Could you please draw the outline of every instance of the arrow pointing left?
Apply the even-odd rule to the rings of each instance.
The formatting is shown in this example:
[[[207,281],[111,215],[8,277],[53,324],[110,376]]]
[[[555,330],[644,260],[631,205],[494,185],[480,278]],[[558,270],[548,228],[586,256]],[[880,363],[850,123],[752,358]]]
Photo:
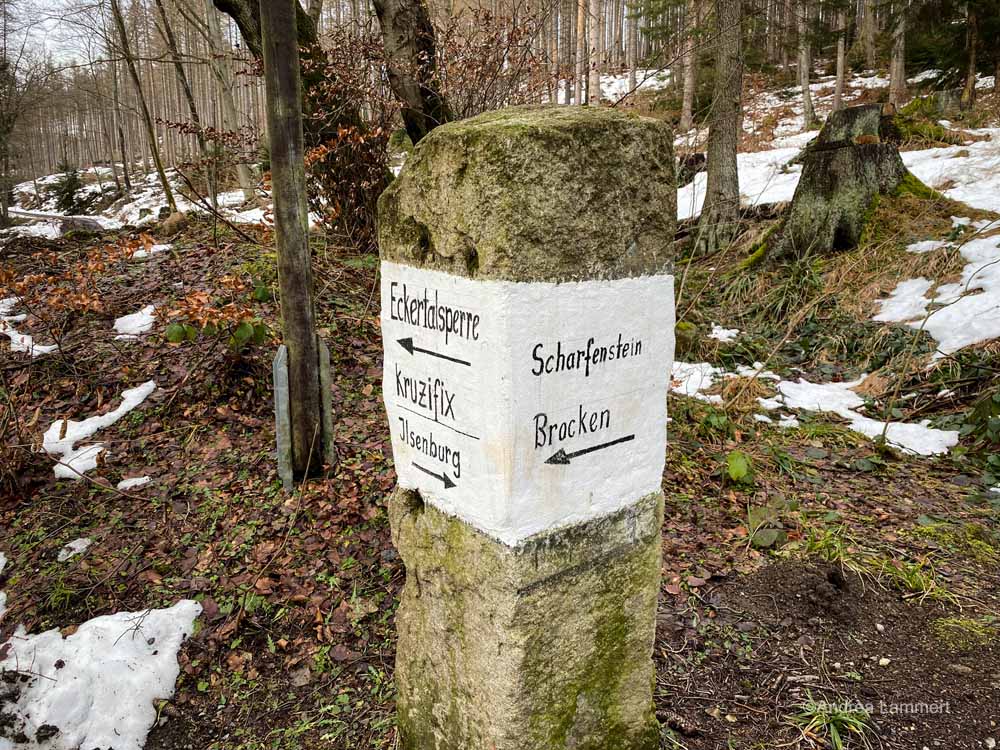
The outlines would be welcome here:
[[[414,463],[412,465],[417,469],[442,482],[446,490],[457,486],[454,481],[450,478],[446,472],[436,473],[418,464]]]
[[[471,366],[470,362],[453,357],[420,347],[415,345],[412,337],[409,337],[396,340],[406,351],[412,355],[416,352],[453,362],[467,366]]]
[[[545,462],[546,464],[559,465],[569,465],[573,459],[623,443],[631,441],[635,439],[635,435],[633,434],[621,438],[568,453],[562,447]]]

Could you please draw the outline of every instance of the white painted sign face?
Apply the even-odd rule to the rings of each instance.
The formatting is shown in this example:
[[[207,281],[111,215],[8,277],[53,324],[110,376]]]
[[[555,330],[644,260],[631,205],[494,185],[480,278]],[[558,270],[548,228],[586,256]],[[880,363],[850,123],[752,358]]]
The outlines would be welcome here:
[[[480,281],[388,262],[382,262],[382,331],[385,350],[383,388],[399,485],[420,491],[425,501],[512,546],[537,533],[606,515],[660,489],[666,449],[666,400],[674,347],[673,277],[665,275],[616,280],[563,283]]]

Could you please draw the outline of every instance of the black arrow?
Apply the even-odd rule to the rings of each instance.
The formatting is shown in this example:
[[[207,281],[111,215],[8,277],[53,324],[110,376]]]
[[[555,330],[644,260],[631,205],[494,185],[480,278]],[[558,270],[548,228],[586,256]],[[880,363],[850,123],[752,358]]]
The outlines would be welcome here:
[[[418,352],[467,366],[471,366],[470,362],[456,358],[443,354],[419,347],[414,345],[412,338],[404,338],[397,340],[399,344],[412,355],[414,352]]]
[[[445,490],[457,486],[451,479],[445,471],[440,474],[431,471],[415,463],[411,464],[419,470],[443,482]]]
[[[554,455],[547,459],[545,463],[557,465],[569,465],[572,459],[619,444],[634,440],[635,434],[594,446],[568,453],[563,449],[558,450]]]

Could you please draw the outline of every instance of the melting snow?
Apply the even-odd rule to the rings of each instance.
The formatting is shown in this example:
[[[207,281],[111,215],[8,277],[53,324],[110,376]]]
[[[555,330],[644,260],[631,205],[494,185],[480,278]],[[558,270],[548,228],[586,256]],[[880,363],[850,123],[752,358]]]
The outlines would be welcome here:
[[[943,240],[926,240],[911,244],[906,247],[907,252],[918,254],[922,254],[934,251],[947,246],[949,243]]]
[[[79,538],[68,543],[61,549],[57,557],[58,562],[65,562],[86,551],[92,543],[91,538]]]
[[[722,342],[731,342],[735,340],[740,333],[740,329],[727,329],[713,323],[711,332],[708,337]]]
[[[19,304],[19,299],[11,297],[11,298],[0,299],[0,333],[9,338],[11,351],[16,352],[30,353],[33,358],[58,350],[58,346],[54,344],[50,345],[35,344],[32,336],[18,332],[11,323],[23,322],[27,316],[23,314],[17,315],[9,315],[10,311]]]
[[[881,310],[872,320],[881,322],[904,322],[925,317],[928,304],[932,302],[925,295],[933,285],[932,281],[921,277],[900,282],[887,300],[880,300]]]
[[[801,165],[787,166],[788,162],[798,154],[800,150],[797,146],[758,152],[737,154],[741,200],[745,206],[788,201],[793,197],[801,172]],[[679,221],[700,215],[707,186],[707,172],[697,173],[692,182],[678,189],[677,208]]]
[[[135,313],[117,318],[114,323],[114,330],[119,334],[114,338],[119,339],[132,339],[136,338],[141,334],[150,331],[153,327],[155,323],[155,306],[149,305]]]
[[[151,482],[151,477],[147,476],[141,476],[139,477],[127,478],[122,480],[118,483],[116,488],[121,491],[123,491],[143,486]]]
[[[864,405],[864,399],[852,390],[863,382],[862,378],[853,382],[814,384],[801,379],[797,382],[783,381],[778,384],[779,395],[777,400],[792,408],[823,412],[832,412],[848,421],[850,429],[872,438],[885,434],[886,442],[907,453],[927,456],[945,453],[958,442],[959,435],[958,431],[939,430],[928,426],[929,419],[918,423],[883,422],[858,414],[856,409]]]
[[[70,420],[58,420],[51,425],[43,436],[43,448],[51,456],[59,461],[54,468],[56,478],[79,479],[82,474],[96,467],[98,455],[105,449],[99,442],[76,449],[75,443],[90,438],[97,432],[115,423],[123,416],[141,404],[156,388],[155,381],[149,381],[136,387],[126,390],[122,394],[122,404],[116,409],[103,415],[91,417],[81,422]]]
[[[723,374],[723,370],[706,363],[697,363],[691,364],[678,361],[674,361],[672,369],[671,390],[674,393],[691,397],[712,403],[722,403],[723,399],[718,395],[706,395],[701,392],[707,390]]]
[[[636,74],[636,91],[654,91],[669,87],[671,79],[671,74],[670,70],[644,69],[637,69]],[[602,98],[614,102],[631,92],[628,73],[618,75],[602,75],[600,81]]]
[[[904,281],[899,284],[888,299],[881,301],[881,312],[872,319],[877,321],[908,323],[910,327],[927,331],[938,343],[936,359],[968,346],[1000,337],[1000,240],[996,237],[981,237],[965,242],[959,249],[966,262],[960,282],[938,285],[934,299],[929,299],[925,296],[934,283],[923,278]],[[928,306],[933,303],[944,306],[927,314]]]
[[[144,259],[156,254],[170,250],[172,246],[171,244],[155,244],[147,248],[143,247],[135,251],[132,256],[133,259]]]
[[[37,635],[28,635],[20,627],[8,642],[10,649],[0,668],[31,673],[28,681],[15,683],[20,693],[5,706],[13,731],[34,739],[43,724],[60,730],[50,740],[29,744],[49,750],[77,750],[81,748],[113,748],[117,750],[141,750],[157,716],[156,701],[170,699],[180,670],[176,656],[202,610],[199,603],[184,599],[169,609],[117,613],[88,620],[65,639],[57,628]],[[0,739],[0,747],[14,747],[10,743]]]

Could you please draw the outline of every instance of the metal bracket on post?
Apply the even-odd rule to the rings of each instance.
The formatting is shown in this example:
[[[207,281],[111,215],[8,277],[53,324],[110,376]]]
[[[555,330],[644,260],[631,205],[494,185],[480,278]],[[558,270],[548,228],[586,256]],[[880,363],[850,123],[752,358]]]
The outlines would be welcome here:
[[[337,457],[333,434],[332,394],[331,389],[331,361],[329,349],[321,337],[317,336],[317,347],[319,359],[319,374],[321,394],[323,455],[324,460],[328,467],[332,468],[336,465]]]
[[[273,371],[278,473],[285,491],[290,493],[294,487],[294,481],[292,459],[292,448],[289,383],[288,374],[288,353],[286,345],[280,345],[273,361]]]

